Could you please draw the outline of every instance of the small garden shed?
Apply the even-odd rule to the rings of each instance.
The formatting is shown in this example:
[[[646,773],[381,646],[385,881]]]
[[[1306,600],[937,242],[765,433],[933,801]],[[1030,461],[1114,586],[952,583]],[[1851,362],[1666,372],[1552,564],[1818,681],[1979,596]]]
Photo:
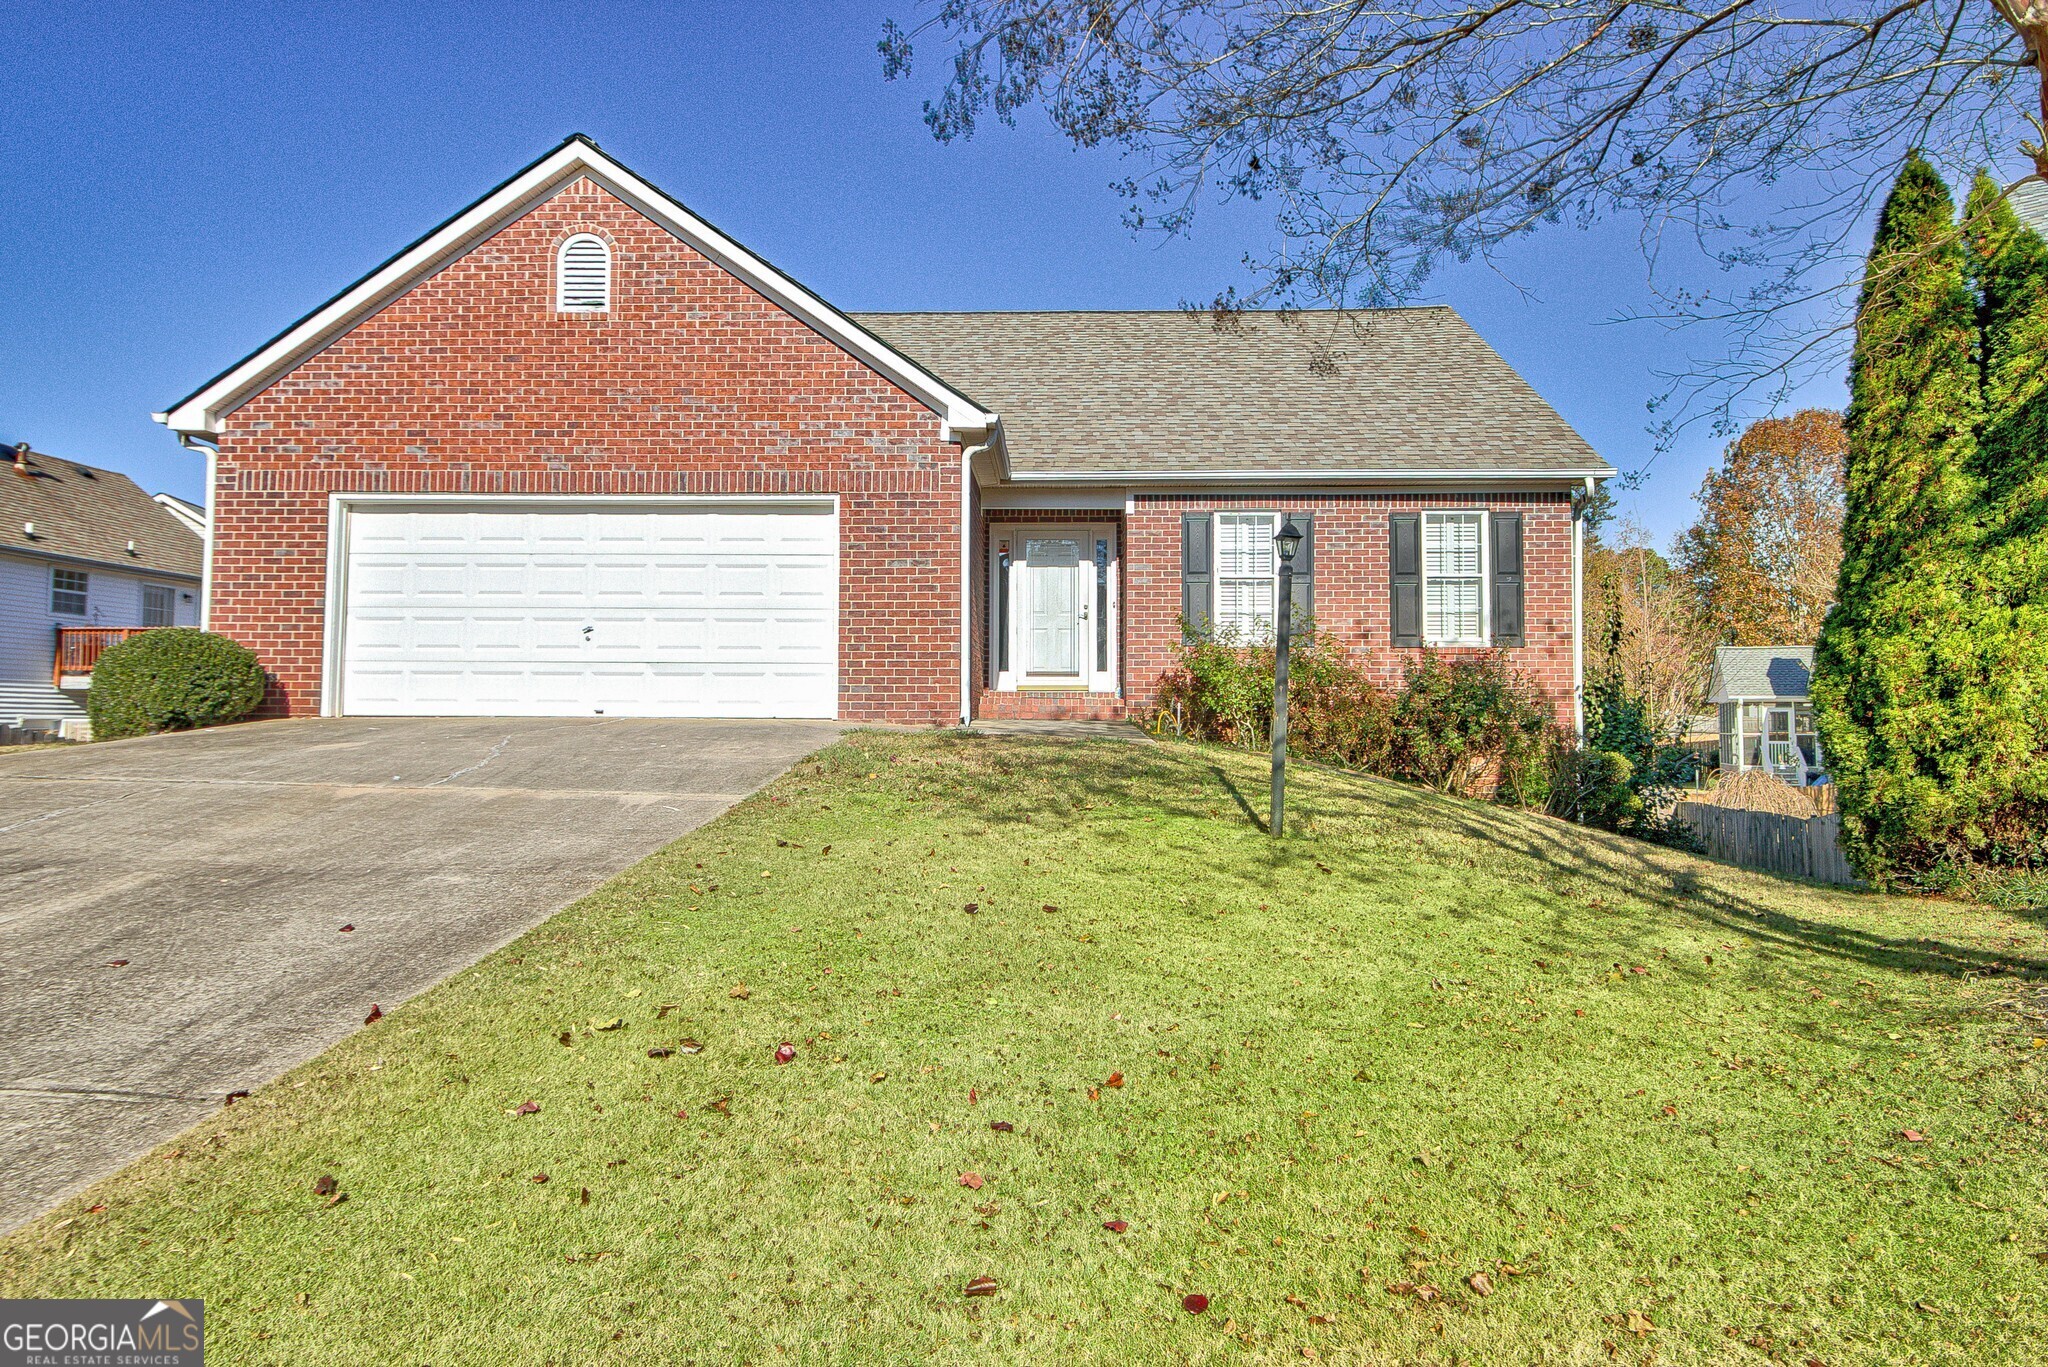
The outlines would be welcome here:
[[[1763,769],[1786,783],[1803,786],[1827,781],[1813,716],[1810,693],[1812,646],[1723,646],[1716,649],[1708,701],[1719,709],[1721,769],[1725,775]]]

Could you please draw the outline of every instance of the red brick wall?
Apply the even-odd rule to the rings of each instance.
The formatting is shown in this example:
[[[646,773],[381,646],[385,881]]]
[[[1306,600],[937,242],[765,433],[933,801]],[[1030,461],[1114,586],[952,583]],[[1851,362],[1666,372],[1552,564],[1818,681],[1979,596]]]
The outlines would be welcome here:
[[[1180,640],[1182,514],[1196,511],[1265,510],[1313,513],[1314,611],[1319,629],[1344,641],[1385,685],[1398,686],[1417,651],[1391,646],[1388,514],[1397,511],[1467,508],[1519,511],[1524,519],[1525,646],[1509,651],[1513,667],[1540,683],[1552,700],[1561,725],[1572,718],[1571,504],[1567,493],[1441,494],[1403,491],[1258,498],[1167,495],[1138,495],[1125,526],[1124,656],[1126,697],[1134,713],[1149,712]]]
[[[428,278],[237,410],[219,442],[211,626],[253,648],[277,680],[265,709],[271,715],[316,713],[320,703],[330,491],[553,494],[839,494],[841,507],[841,716],[851,720],[952,723],[959,719],[960,451],[939,440],[939,419],[912,398],[590,181],[581,179]],[[576,231],[596,232],[614,244],[612,309],[599,315],[553,311],[553,251]]]

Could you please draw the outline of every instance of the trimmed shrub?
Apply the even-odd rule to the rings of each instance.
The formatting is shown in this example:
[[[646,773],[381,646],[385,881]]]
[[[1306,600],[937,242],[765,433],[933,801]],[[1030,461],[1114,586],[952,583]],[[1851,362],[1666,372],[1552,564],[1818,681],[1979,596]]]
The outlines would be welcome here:
[[[245,647],[225,637],[189,628],[164,628],[140,633],[107,649],[95,664],[87,704],[95,740],[105,740],[233,722],[249,714],[263,700],[267,682],[256,656]]]
[[[1540,805],[1549,787],[1543,756],[1551,725],[1551,710],[1539,687],[1513,673],[1500,652],[1450,659],[1428,650],[1410,667],[1405,688],[1393,694],[1372,680],[1359,660],[1309,627],[1295,634],[1290,655],[1289,753],[1312,760],[1425,783],[1442,791]],[[1178,664],[1163,680],[1155,727],[1253,750],[1270,744],[1275,653],[1270,645],[1246,645],[1228,634],[1184,639]]]

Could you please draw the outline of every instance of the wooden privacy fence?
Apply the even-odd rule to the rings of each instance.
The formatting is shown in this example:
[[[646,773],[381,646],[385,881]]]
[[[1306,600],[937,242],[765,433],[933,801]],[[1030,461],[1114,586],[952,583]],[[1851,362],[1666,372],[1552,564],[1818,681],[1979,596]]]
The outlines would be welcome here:
[[[1859,882],[1841,850],[1839,838],[1840,818],[1838,812],[1802,817],[1695,802],[1679,802],[1673,816],[1699,833],[1710,857],[1777,874],[1833,884],[1849,885]]]

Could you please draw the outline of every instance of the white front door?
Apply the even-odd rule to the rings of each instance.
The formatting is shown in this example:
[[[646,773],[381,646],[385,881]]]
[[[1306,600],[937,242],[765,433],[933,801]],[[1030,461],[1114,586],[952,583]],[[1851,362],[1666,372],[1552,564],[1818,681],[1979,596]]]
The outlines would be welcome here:
[[[1027,538],[1024,542],[1022,585],[1024,672],[1028,682],[1080,682],[1084,671],[1085,630],[1088,608],[1082,574],[1084,566],[1080,540],[1072,538]]]

